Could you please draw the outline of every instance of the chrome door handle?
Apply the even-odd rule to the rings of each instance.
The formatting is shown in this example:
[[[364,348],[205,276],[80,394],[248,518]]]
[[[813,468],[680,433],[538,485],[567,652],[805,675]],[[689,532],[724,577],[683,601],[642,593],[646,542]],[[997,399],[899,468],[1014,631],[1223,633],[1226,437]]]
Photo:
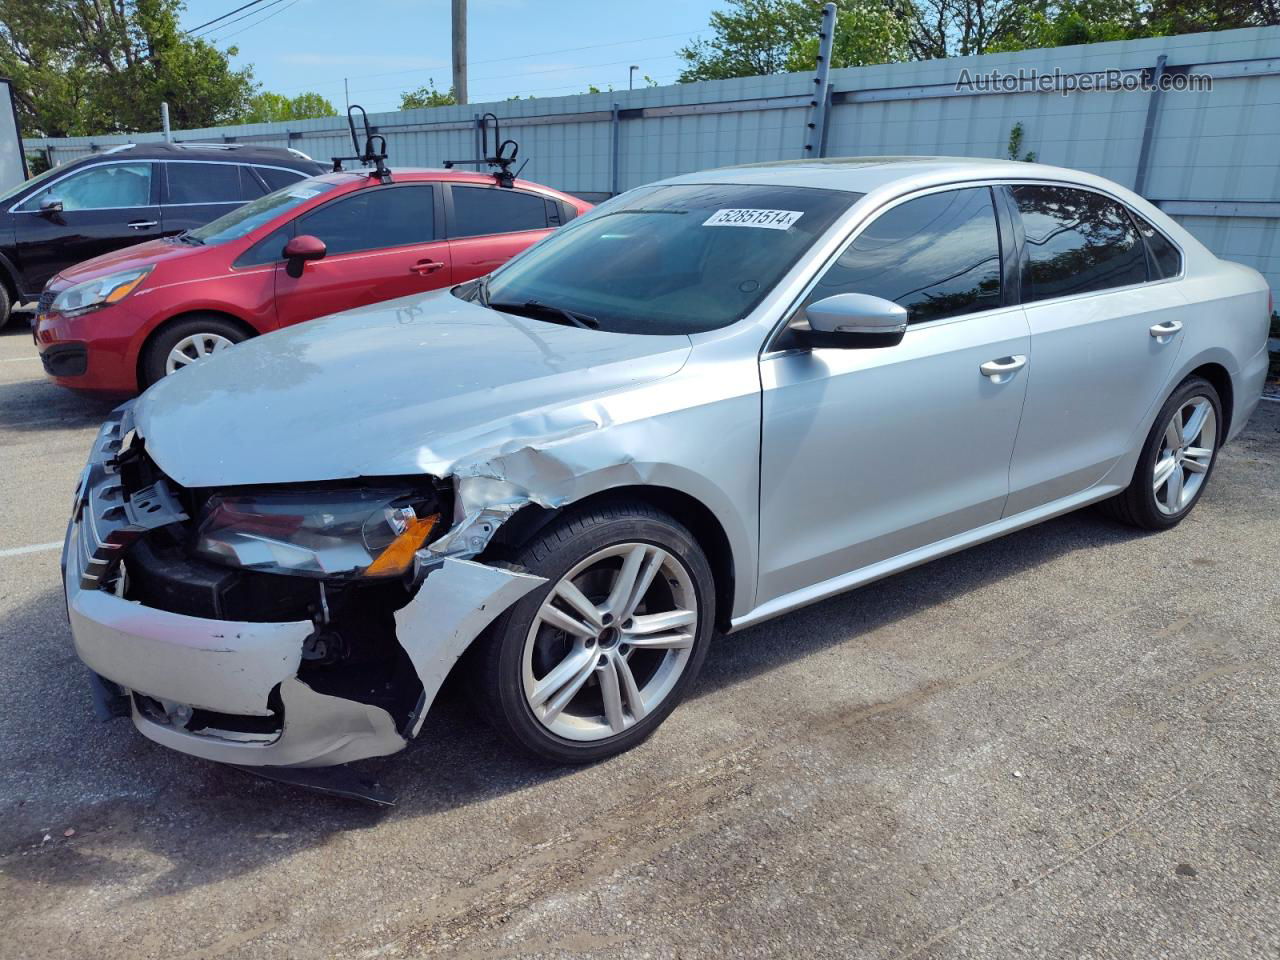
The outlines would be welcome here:
[[[136,230],[140,230],[158,226],[158,221],[131,221],[126,225],[130,228]]]
[[[1176,320],[1173,320],[1153,325],[1149,328],[1149,332],[1152,337],[1162,342],[1180,332],[1183,326],[1181,322]]]
[[[1022,368],[1027,362],[1027,357],[1023,355],[1013,355],[986,362],[980,365],[980,371],[983,376],[990,378],[993,382],[1002,383],[1009,379],[1013,373]]]

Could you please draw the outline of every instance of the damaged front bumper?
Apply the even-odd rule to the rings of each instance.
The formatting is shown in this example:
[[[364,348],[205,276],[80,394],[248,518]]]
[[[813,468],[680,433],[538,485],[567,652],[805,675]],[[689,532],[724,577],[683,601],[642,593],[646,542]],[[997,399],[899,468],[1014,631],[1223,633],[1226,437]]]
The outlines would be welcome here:
[[[99,432],[77,493],[63,552],[63,572],[69,618],[77,655],[96,675],[95,686],[100,702],[109,697],[119,712],[129,712],[138,731],[159,744],[210,760],[251,767],[320,767],[395,753],[418,733],[429,707],[457,659],[495,617],[545,580],[455,556],[429,559],[412,599],[394,613],[394,631],[417,697],[415,706],[398,716],[383,706],[315,687],[305,671],[304,651],[320,627],[314,621],[254,622],[191,616],[130,599],[123,589],[119,564],[132,544],[152,531],[187,518],[164,481],[128,493],[120,475],[118,457],[132,428],[130,404],[116,410]],[[326,669],[341,672],[342,662]]]

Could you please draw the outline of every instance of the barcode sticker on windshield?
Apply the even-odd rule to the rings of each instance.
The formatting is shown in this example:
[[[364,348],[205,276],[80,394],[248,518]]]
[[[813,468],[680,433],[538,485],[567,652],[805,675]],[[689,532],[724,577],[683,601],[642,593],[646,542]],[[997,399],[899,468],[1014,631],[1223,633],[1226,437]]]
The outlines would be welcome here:
[[[786,230],[801,218],[804,212],[784,210],[737,208],[718,210],[703,222],[703,226],[720,226],[747,227]]]

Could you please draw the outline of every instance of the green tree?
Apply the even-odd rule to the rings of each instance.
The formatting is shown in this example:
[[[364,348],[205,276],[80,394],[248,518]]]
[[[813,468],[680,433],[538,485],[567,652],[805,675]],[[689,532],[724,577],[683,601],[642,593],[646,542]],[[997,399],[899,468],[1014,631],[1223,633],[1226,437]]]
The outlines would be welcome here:
[[[857,0],[839,5],[837,16],[837,27],[833,41],[831,66],[837,68],[900,62],[910,59],[911,51],[912,22],[915,12],[915,5],[898,0]],[[818,25],[816,21],[805,38],[793,42],[786,65],[788,72],[800,72],[814,69],[819,48]]]
[[[711,39],[698,39],[676,52],[687,63],[679,76],[679,82],[687,82],[779,73],[786,70],[796,41],[816,29],[816,21],[807,5],[797,0],[729,0],[728,9],[711,13],[709,26],[713,34]]]
[[[269,92],[263,92],[255,95],[250,101],[248,109],[240,119],[243,123],[274,122],[332,116],[337,116],[337,111],[329,101],[318,93],[306,92],[292,98]]]
[[[404,110],[456,105],[457,101],[452,86],[446,93],[437,89],[432,78],[427,83],[413,90],[402,92],[400,100],[400,109]]]
[[[822,5],[818,0],[729,0],[729,10],[712,12],[709,24],[713,37],[698,40],[676,52],[687,63],[679,78],[680,82],[812,70],[816,61]],[[847,0],[839,6],[831,66],[840,67],[900,61],[908,58],[915,10],[913,0]]]
[[[181,0],[48,0],[39,4],[25,0],[0,0],[0,72],[14,80],[15,96],[24,129],[35,135],[60,136],[153,130],[159,126],[160,102],[169,102],[172,125],[181,129],[231,122],[243,114],[255,89],[250,68],[233,70],[229,62],[237,49],[219,50],[204,40],[190,38],[178,27]]]

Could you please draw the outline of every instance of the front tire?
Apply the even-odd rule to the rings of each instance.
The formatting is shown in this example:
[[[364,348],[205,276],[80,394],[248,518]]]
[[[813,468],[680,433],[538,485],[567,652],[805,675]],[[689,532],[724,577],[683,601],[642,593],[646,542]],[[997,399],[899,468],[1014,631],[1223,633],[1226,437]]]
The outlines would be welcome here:
[[[516,564],[550,581],[502,614],[482,641],[476,672],[481,703],[490,722],[512,743],[539,758],[561,764],[589,763],[628,750],[650,735],[683,698],[704,661],[716,618],[713,574],[702,550],[688,530],[670,515],[644,504],[619,502],[567,514],[542,531],[512,557]]]
[[[1130,485],[1124,492],[1105,502],[1104,506],[1113,518],[1128,525],[1149,530],[1165,530],[1177,525],[1190,513],[1207,486],[1223,436],[1222,406],[1217,390],[1207,380],[1194,375],[1180,384],[1160,410],[1147,437]]]
[[[155,335],[145,348],[140,371],[140,389],[145,389],[159,380],[193,363],[200,362],[208,357],[248,338],[249,334],[235,322],[215,314],[195,314],[172,323]]]
[[[4,329],[12,316],[14,302],[6,286],[0,281],[0,329]]]

